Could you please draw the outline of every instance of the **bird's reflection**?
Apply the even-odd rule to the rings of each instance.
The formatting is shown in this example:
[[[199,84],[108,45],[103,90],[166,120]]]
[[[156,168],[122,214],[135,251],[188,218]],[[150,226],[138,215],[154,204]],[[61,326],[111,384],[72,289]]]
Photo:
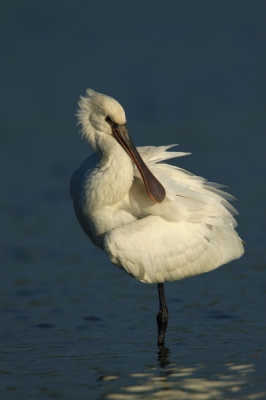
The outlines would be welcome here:
[[[167,348],[163,346],[159,346],[158,359],[161,368],[165,368],[166,366],[170,364],[169,358],[168,358],[171,352],[170,349]]]
[[[116,389],[111,390],[104,398],[109,399],[137,400],[141,397],[143,399],[158,398],[162,399],[173,400],[178,398],[194,400],[211,400],[215,398],[230,398],[237,392],[241,398],[246,398],[247,384],[252,380],[255,369],[253,364],[241,364],[229,363],[221,366],[218,372],[210,370],[208,366],[203,364],[196,364],[193,366],[179,366],[175,363],[171,361],[169,357],[171,353],[169,349],[165,347],[160,347],[157,356],[158,367],[153,366],[146,368],[141,372],[137,371],[130,373],[128,377],[131,381],[130,383],[127,379],[127,384],[119,383],[121,378],[118,376],[106,376],[100,380],[109,381],[117,381]],[[254,395],[259,399],[266,398],[266,392],[258,390]]]

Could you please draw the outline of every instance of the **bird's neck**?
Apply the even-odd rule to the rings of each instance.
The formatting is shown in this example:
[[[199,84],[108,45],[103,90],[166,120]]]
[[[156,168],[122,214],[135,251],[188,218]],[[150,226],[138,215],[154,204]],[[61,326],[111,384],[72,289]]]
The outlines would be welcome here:
[[[128,193],[133,181],[133,165],[131,160],[127,154],[118,143],[117,145],[113,147],[111,151],[105,152],[97,152],[100,160],[93,172],[92,172],[88,178],[86,192],[89,197],[87,200],[93,208],[99,208],[117,203],[123,200]]]

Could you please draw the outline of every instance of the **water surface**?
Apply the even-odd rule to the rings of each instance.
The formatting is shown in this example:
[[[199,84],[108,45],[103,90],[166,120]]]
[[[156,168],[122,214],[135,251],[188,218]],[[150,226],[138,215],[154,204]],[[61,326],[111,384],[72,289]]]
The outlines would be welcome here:
[[[266,399],[265,369],[266,331],[265,236],[265,91],[265,22],[265,4],[261,2],[203,2],[201,8],[194,2],[134,2],[129,7],[115,1],[112,7],[106,4],[104,14],[99,2],[38,2],[27,1],[20,5],[10,2],[1,10],[1,26],[5,37],[1,67],[1,102],[2,106],[0,159],[1,165],[1,234],[0,305],[0,399],[247,399]],[[160,352],[156,346],[158,301],[156,286],[141,284],[113,266],[101,251],[93,246],[78,226],[69,196],[69,178],[88,153],[87,145],[78,138],[74,115],[78,97],[87,86],[117,97],[126,108],[129,129],[136,145],[180,143],[179,151],[192,151],[194,155],[178,160],[179,165],[216,182],[227,184],[229,191],[239,199],[235,205],[240,212],[238,231],[247,244],[245,257],[210,273],[165,285],[170,316],[166,342],[169,351]]]

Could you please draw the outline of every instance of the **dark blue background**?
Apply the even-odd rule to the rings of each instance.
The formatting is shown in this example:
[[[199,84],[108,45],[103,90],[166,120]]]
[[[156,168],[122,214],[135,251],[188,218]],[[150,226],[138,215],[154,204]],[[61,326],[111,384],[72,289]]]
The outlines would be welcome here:
[[[76,222],[68,191],[69,177],[89,152],[78,135],[75,116],[78,98],[88,87],[116,98],[126,110],[129,131],[136,145],[180,143],[179,151],[192,151],[193,155],[174,162],[212,181],[229,185],[228,191],[239,199],[234,205],[240,211],[238,232],[248,244],[244,258],[214,272],[167,286],[171,318],[168,343],[172,353],[172,360],[178,368],[181,354],[183,366],[197,370],[199,363],[206,365],[206,379],[213,379],[212,362],[217,361],[216,367],[233,361],[237,366],[257,362],[257,375],[246,375],[250,393],[257,393],[250,383],[255,380],[257,389],[265,390],[260,374],[265,370],[265,252],[266,191],[265,187],[266,67],[266,2],[261,0],[111,1],[25,1],[2,2],[0,9],[1,51],[0,76],[0,129],[1,197],[0,206],[2,239],[0,280],[1,292],[0,310],[2,314],[1,352],[3,377],[2,388],[4,395],[38,396],[45,387],[47,396],[82,395],[87,396],[88,385],[82,386],[86,380],[95,395],[114,392],[114,386],[95,385],[99,376],[116,371],[119,378],[116,390],[121,390],[128,383],[132,386],[129,376],[137,371],[145,372],[147,364],[156,366],[156,329],[154,317],[157,311],[157,295],[155,286],[142,285],[119,271],[87,239]],[[215,324],[208,324],[208,316],[216,317]],[[58,370],[64,371],[64,376],[56,375]]]

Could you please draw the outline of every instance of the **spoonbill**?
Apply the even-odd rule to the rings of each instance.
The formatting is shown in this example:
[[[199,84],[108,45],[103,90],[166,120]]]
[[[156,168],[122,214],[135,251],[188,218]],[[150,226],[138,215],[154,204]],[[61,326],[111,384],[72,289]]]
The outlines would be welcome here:
[[[235,209],[228,201],[234,199],[230,194],[220,190],[221,186],[210,182],[183,169],[161,162],[171,158],[183,156],[190,153],[167,151],[175,145],[157,147],[149,146],[136,148],[129,135],[126,125],[126,116],[123,108],[115,99],[88,89],[85,96],[80,98],[77,115],[82,135],[95,153],[88,157],[74,173],[71,179],[71,194],[76,215],[81,227],[95,245],[101,248],[113,263],[141,282],[158,284],[159,300],[159,312],[157,316],[158,334],[158,346],[163,349],[168,320],[168,312],[164,290],[164,282],[177,280],[207,272],[242,256],[244,243],[233,228],[237,225],[233,215],[237,213]]]

